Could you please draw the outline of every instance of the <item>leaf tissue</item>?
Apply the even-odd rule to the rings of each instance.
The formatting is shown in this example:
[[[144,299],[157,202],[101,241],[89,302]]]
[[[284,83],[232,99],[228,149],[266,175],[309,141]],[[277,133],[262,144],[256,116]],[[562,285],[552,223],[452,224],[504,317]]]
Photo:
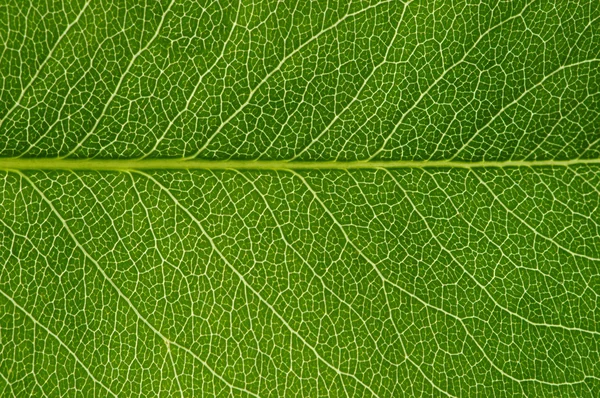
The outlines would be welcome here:
[[[405,0],[270,0],[64,1],[0,0],[0,397],[46,397],[337,396],[368,397],[437,396],[464,397],[600,397],[600,3],[596,0]]]

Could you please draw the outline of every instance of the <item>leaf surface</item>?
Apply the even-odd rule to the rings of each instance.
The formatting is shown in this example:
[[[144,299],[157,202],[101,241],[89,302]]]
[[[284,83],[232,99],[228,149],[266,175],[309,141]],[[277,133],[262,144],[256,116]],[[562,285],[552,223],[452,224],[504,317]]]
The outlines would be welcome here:
[[[600,3],[593,1],[470,2],[466,1],[361,1],[149,2],[0,2],[0,77],[0,396],[599,396],[600,385]]]

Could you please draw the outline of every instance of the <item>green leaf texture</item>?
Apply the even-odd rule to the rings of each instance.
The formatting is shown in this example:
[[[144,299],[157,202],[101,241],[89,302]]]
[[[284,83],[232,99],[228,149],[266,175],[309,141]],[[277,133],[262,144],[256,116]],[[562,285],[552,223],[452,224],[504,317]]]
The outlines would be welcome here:
[[[0,1],[0,397],[340,396],[363,397],[443,396],[517,397],[600,396],[600,4],[597,0],[507,1],[420,0],[200,1]]]
[[[600,4],[596,1],[516,1],[512,2],[414,1],[276,1],[270,0],[197,2],[182,0],[145,5],[106,1],[30,3],[2,1],[6,22],[1,23],[2,112],[0,123],[0,155],[36,157],[199,157],[209,159],[282,159],[315,160],[399,159],[410,160],[444,159],[475,160],[598,158],[600,154],[600,73]]]

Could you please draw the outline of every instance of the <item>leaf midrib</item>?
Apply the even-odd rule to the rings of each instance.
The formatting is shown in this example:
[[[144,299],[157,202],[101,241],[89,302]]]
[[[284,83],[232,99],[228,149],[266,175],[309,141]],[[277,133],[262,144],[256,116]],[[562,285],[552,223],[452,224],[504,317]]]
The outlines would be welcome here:
[[[248,170],[283,170],[334,169],[415,168],[463,168],[561,166],[585,165],[600,164],[600,159],[544,160],[534,161],[520,160],[498,161],[479,161],[473,162],[441,160],[420,161],[402,160],[376,161],[307,161],[263,160],[215,160],[195,159],[191,160],[179,159],[68,159],[46,158],[0,158],[0,170],[150,170],[202,169],[219,170],[227,169]]]

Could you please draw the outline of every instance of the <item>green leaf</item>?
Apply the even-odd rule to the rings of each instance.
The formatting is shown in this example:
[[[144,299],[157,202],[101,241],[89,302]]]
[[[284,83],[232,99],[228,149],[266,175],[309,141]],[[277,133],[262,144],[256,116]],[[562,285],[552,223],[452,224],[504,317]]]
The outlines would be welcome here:
[[[0,396],[600,396],[600,3],[596,1],[314,1],[195,2],[180,0],[142,4],[121,1],[19,2],[0,0],[0,361]]]

